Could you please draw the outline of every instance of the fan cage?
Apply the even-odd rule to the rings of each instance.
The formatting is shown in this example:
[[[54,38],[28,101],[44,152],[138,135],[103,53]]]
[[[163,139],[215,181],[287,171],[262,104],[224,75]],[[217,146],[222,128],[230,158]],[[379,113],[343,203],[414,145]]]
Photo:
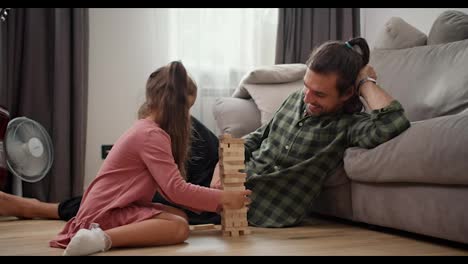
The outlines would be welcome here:
[[[54,155],[52,141],[48,133],[41,124],[31,119],[24,117],[17,117],[10,121],[8,124],[5,136],[5,150],[8,143],[8,137],[9,133],[24,122],[30,123],[42,134],[44,142],[42,142],[44,146],[44,151],[47,151],[50,158],[46,167],[40,175],[32,176],[33,177],[23,175],[17,171],[11,163],[8,155],[8,151],[5,151],[6,155],[7,166],[10,172],[15,176],[26,182],[34,183],[39,181],[43,179],[51,169],[53,163]]]

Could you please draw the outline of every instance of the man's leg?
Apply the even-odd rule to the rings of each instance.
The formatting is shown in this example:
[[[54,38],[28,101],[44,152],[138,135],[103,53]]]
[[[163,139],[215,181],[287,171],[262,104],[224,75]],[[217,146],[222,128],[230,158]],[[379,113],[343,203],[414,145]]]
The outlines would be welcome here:
[[[211,182],[215,167],[218,161],[218,156],[219,140],[212,132],[199,121],[196,118],[192,117],[192,133],[191,156],[187,166],[188,182],[202,186],[209,187]],[[220,217],[218,214],[209,212],[204,212],[200,214],[195,213],[189,210],[184,209],[189,219],[189,224],[205,224],[209,223],[220,224]],[[172,204],[164,199],[161,195],[156,194],[152,202],[156,202],[165,204],[180,208],[176,205]]]
[[[58,206],[57,210],[59,218],[59,219],[67,221],[76,216],[78,212],[82,198],[82,196],[76,196],[78,197],[73,197],[64,201],[61,202]]]
[[[37,218],[56,219],[60,219],[58,212],[59,203],[48,203],[42,202],[36,199],[30,198],[26,198],[13,195],[5,193],[0,191],[0,216],[13,216],[21,218]]]

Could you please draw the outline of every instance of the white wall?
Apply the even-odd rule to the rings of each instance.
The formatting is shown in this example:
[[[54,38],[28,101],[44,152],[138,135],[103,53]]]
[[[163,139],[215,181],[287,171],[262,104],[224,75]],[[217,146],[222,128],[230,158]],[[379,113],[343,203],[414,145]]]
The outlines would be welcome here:
[[[468,8],[361,8],[361,35],[366,38],[372,49],[376,37],[385,24],[391,17],[396,16],[400,17],[408,23],[426,34],[428,34],[435,19],[445,10],[458,10],[468,14]]]
[[[129,9],[125,8],[113,9],[91,8],[89,12],[89,28],[90,32],[89,55],[89,87],[87,137],[85,168],[85,189],[96,175],[102,163],[101,154],[101,144],[113,144],[124,131],[133,124],[137,117],[136,113],[139,106],[143,101],[145,85],[147,78],[152,71],[167,62],[164,52],[156,54],[155,46],[157,41],[155,33],[158,29],[154,20],[155,13],[154,9]],[[164,40],[158,42],[164,44]]]

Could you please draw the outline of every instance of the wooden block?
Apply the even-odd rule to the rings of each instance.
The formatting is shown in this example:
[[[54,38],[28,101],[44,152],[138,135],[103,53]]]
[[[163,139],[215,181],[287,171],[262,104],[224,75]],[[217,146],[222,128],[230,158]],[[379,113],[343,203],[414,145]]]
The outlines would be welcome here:
[[[219,157],[219,163],[228,163],[241,164],[245,164],[244,157],[243,155],[239,156],[235,156]]]
[[[224,236],[228,236],[237,237],[237,236],[251,234],[251,230],[246,227],[242,227],[244,228],[230,228],[222,231]]]
[[[238,172],[238,173],[223,174],[223,177],[228,178],[246,178],[247,174],[245,173]]]
[[[211,230],[216,229],[215,225],[213,224],[201,224],[199,225],[190,225],[190,230],[194,231],[207,230]]]
[[[245,169],[245,165],[233,165],[227,164],[225,165],[220,163],[220,167],[219,165],[220,171],[222,170],[222,174],[226,174],[239,173],[240,170],[244,170]]]
[[[218,137],[221,144],[222,143],[227,144],[227,143],[240,144],[244,144],[245,140],[241,138],[234,138],[231,136],[221,135],[223,136]]]
[[[234,214],[240,213],[245,214],[247,213],[247,209],[249,208],[243,207],[245,208],[237,209],[225,209],[221,212],[225,215],[229,215],[230,216]]]
[[[219,160],[224,162],[229,161],[241,161],[243,164],[245,159],[244,154],[239,152],[234,154],[230,153],[224,155],[220,154],[219,156]]]
[[[219,169],[219,171],[223,174],[228,174],[241,173],[246,169],[234,169],[232,168],[226,169],[220,166]]]
[[[243,219],[242,223],[242,227],[247,227],[248,225],[248,221],[245,219]]]
[[[226,170],[234,168],[239,169],[245,169],[245,165],[243,161],[234,161],[236,162],[230,161],[226,162],[224,161],[220,161],[219,163],[219,167],[224,169]],[[222,173],[225,174],[234,174],[232,173]],[[240,172],[238,172],[233,173],[236,174]]]
[[[238,210],[229,209],[225,209],[223,212],[226,219],[232,219],[234,215],[235,214],[236,214]]]
[[[245,166],[245,162],[243,154],[241,156],[237,156],[219,157],[219,164],[244,164]]]
[[[247,235],[251,234],[251,230],[249,229],[242,229],[241,231],[240,229],[240,234],[243,235]]]
[[[236,155],[241,156],[245,154],[245,149],[240,147],[232,148],[226,148],[220,147],[219,150],[219,155],[228,156],[232,156]]]
[[[220,162],[220,166],[222,163],[223,167],[230,166],[243,166],[245,168],[244,160],[242,160],[236,159],[238,160],[222,160],[222,162]]]
[[[225,157],[236,157],[240,159],[244,159],[245,158],[245,154],[244,150],[237,150],[239,149],[231,150],[224,150],[220,149],[219,152],[219,153],[224,152],[223,154],[219,154],[220,160],[221,160]]]
[[[243,183],[235,183],[237,182],[232,183],[224,182],[224,187],[245,187]],[[229,180],[228,178],[224,178],[224,180]]]
[[[223,190],[230,191],[243,191],[245,190],[245,186],[241,185],[243,186],[225,186],[224,185]]]
[[[229,139],[221,140],[220,142],[224,143],[233,144],[244,144],[245,142],[245,140],[240,138],[231,138]]]
[[[225,166],[221,163],[219,163],[219,172],[221,175],[230,174],[234,174],[245,173],[245,165],[229,165]],[[237,168],[234,168],[234,166],[237,166]]]
[[[239,212],[246,215],[248,210],[248,209],[249,208],[245,207],[241,209],[239,209]]]
[[[236,148],[240,149],[244,149],[245,147],[244,143],[242,142],[220,142],[219,144],[219,148],[224,149],[236,149]]]
[[[228,134],[225,134],[219,137],[220,141],[219,150],[219,169],[220,177],[223,189],[229,191],[237,191],[246,190],[244,185],[246,178],[244,159],[244,154],[245,148],[243,139],[235,138]],[[251,233],[246,229],[248,225],[247,218],[247,207],[235,210],[225,209],[221,212],[221,222],[223,235],[228,236],[236,236]]]
[[[227,178],[227,177],[223,179],[223,181],[225,184],[238,183],[239,183],[243,185],[243,183],[247,180],[244,178]]]

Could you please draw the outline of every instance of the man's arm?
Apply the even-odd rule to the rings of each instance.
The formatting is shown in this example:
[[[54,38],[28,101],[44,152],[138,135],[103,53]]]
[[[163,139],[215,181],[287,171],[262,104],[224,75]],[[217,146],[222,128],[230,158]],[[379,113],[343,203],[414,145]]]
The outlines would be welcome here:
[[[268,123],[243,137],[244,141],[245,153],[245,161],[249,161],[252,153],[256,150],[259,149],[264,139],[267,138],[269,133],[271,120]]]
[[[367,103],[371,110],[381,109],[389,105],[394,99],[388,93],[375,83],[371,81],[367,81],[362,83],[358,90]],[[377,76],[374,70],[370,65],[366,65],[360,72],[357,78],[357,82],[356,86],[358,86],[361,81],[362,80],[368,77],[370,77],[376,80]]]
[[[355,146],[366,148],[373,148],[389,140],[398,135],[410,127],[410,123],[404,114],[404,110],[399,102],[394,99],[378,85],[371,81],[365,81],[358,89],[360,94],[366,101],[371,111],[370,115],[368,114],[361,114],[357,116],[355,121],[348,131],[348,141],[350,147]],[[358,76],[356,86],[358,86],[359,82],[366,77],[377,78],[375,72],[371,66],[368,65],[361,70]]]

